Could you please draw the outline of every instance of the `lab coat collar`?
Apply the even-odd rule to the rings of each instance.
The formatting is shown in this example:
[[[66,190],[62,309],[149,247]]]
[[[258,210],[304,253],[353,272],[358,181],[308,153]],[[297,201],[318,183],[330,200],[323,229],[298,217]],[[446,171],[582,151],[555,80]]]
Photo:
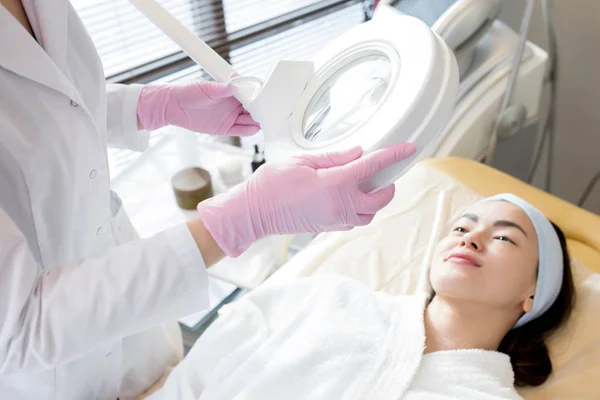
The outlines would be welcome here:
[[[4,38],[0,42],[0,66],[17,74],[58,91],[71,98],[77,98],[76,91],[66,75],[67,23],[67,11],[68,2],[63,0],[29,0],[23,2],[29,18],[39,43],[30,35],[8,11],[5,7],[0,5],[0,37]]]

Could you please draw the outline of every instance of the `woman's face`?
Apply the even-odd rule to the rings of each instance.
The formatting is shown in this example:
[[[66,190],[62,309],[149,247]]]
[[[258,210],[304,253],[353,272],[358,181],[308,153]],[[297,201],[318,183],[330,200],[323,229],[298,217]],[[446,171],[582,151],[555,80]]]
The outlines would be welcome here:
[[[518,207],[505,201],[493,201],[474,205],[454,223],[450,232],[436,247],[430,275],[432,286],[436,294],[474,302],[491,307],[511,309],[516,307],[522,309],[523,302],[534,294],[537,275],[538,253],[537,237],[533,226],[527,215]]]

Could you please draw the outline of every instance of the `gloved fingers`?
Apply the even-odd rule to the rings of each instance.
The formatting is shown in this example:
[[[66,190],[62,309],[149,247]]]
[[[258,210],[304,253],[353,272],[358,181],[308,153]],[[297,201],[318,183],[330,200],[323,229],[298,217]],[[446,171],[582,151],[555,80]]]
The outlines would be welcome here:
[[[223,82],[205,81],[199,81],[193,84],[206,95],[210,99],[215,100],[219,100],[228,98],[234,96],[238,89],[232,85]]]
[[[363,194],[360,196],[356,206],[356,212],[362,214],[374,214],[389,204],[392,200],[394,196],[395,192],[395,184],[390,185],[381,189],[376,192],[368,194]]]
[[[416,152],[416,147],[414,144],[406,143],[402,143],[392,145],[383,149],[378,150],[347,165],[342,168],[344,173],[350,173],[353,178],[360,182],[368,178],[378,172],[412,155]]]
[[[339,152],[332,152],[310,155],[306,155],[299,157],[300,161],[299,164],[308,166],[314,169],[322,169],[342,166],[352,162],[360,158],[363,152],[362,148],[358,147],[355,147],[348,150]]]
[[[376,214],[357,214],[356,219],[356,226],[365,226],[370,224],[374,218]]]
[[[260,131],[260,127],[253,125],[234,125],[227,131],[226,135],[229,136],[251,136],[259,132]]]
[[[256,126],[260,126],[258,122],[256,122],[248,112],[244,111],[237,118],[235,124],[238,125]]]

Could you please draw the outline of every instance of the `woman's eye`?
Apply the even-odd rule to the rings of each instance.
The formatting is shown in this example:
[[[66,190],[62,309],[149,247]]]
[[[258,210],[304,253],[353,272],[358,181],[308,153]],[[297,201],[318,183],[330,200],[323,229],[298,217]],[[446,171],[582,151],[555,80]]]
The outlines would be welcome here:
[[[496,239],[502,241],[504,241],[514,244],[514,240],[513,242],[509,237],[505,236],[500,235],[502,236],[497,236]]]
[[[452,231],[461,233],[465,233],[468,231],[465,228],[461,227],[457,227]]]

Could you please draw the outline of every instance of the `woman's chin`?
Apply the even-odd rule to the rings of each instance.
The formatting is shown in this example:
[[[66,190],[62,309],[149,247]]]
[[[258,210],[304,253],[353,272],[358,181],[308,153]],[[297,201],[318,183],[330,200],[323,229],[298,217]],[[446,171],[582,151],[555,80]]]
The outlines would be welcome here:
[[[475,275],[478,271],[473,271],[474,267],[467,267],[463,268],[454,268],[436,276],[432,276],[431,281],[432,286],[437,294],[442,294],[454,297],[468,297],[469,294],[472,294],[479,279],[476,279]]]

